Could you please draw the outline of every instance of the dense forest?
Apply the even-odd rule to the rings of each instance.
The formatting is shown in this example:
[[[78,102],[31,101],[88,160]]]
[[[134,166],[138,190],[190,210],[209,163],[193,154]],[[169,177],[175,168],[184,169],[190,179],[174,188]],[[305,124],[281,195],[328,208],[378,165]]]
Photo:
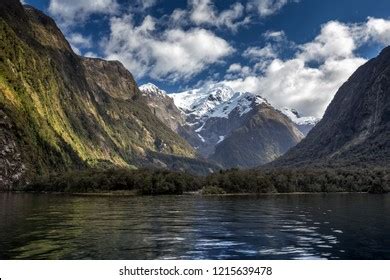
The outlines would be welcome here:
[[[186,193],[215,194],[254,193],[254,194],[271,193],[318,192],[360,192],[381,193],[390,192],[390,170],[383,168],[359,168],[317,169],[281,169],[249,170],[245,171],[234,169],[214,173],[207,176],[198,176],[187,173],[164,170],[152,170],[148,169],[134,170],[122,169],[77,171],[51,175],[37,178],[19,191],[42,192],[87,193],[107,193],[124,192],[136,195],[166,195],[173,194],[178,195]]]

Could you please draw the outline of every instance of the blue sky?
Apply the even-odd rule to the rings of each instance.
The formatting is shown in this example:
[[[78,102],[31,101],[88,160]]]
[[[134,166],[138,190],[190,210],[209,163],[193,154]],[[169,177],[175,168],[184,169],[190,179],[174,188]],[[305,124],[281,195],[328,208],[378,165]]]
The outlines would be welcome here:
[[[390,44],[390,1],[386,0],[337,0],[248,0],[244,1],[224,0],[183,0],[179,1],[157,0],[99,0],[25,0],[24,2],[44,11],[55,19],[75,50],[82,55],[119,60],[132,72],[139,84],[152,82],[169,92],[174,92],[221,82],[239,91],[252,91],[261,94],[277,107],[288,107],[298,109],[302,114],[320,117],[342,83],[362,64],[379,53],[382,48]]]

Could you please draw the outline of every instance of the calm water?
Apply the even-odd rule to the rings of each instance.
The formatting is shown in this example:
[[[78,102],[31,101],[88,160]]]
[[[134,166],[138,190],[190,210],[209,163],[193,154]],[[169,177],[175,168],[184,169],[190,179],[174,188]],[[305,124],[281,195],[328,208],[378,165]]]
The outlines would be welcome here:
[[[0,194],[0,259],[318,259],[390,259],[390,195],[382,196],[358,194],[303,195],[211,197],[175,196],[167,197],[94,197],[18,194]]]

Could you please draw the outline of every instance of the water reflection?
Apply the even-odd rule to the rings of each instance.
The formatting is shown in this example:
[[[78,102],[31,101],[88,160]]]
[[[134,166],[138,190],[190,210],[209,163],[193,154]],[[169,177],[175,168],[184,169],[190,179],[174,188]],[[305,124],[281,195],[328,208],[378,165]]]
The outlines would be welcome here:
[[[169,197],[90,197],[14,194],[0,194],[0,258],[5,259],[190,259],[360,259],[390,259],[390,222],[388,218],[390,211],[390,196],[374,196],[358,194],[306,195],[214,197],[173,196]]]

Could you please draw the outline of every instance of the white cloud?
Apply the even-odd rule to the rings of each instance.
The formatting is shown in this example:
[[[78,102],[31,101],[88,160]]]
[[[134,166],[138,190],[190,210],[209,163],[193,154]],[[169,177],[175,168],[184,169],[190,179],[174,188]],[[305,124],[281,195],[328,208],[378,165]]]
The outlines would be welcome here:
[[[95,58],[99,58],[99,57],[96,53],[92,52],[86,52],[84,55],[84,57]]]
[[[235,63],[230,65],[227,71],[227,73],[229,74],[225,75],[225,79],[233,79],[247,76],[251,74],[252,70],[250,67],[246,66],[242,66],[242,65],[238,63]]]
[[[152,17],[147,16],[139,26],[135,26],[131,15],[112,18],[110,25],[111,35],[101,44],[108,59],[113,59],[120,60],[132,73],[138,77],[148,76],[155,79],[169,79],[172,81],[189,78],[200,72],[210,65],[218,62],[223,58],[231,54],[234,50],[225,40],[217,36],[213,33],[204,29],[195,28],[185,31],[179,28],[169,29],[164,31],[154,32],[156,23]]]
[[[244,57],[249,58],[251,62],[256,62],[256,63],[253,68],[252,74],[258,71],[263,72],[269,65],[272,61],[274,59],[278,57],[278,49],[279,48],[274,45],[268,44],[264,47],[250,47],[245,50],[243,54]]]
[[[138,0],[139,3],[143,9],[147,9],[152,7],[156,4],[157,0]]]
[[[331,21],[326,24],[322,27],[321,34],[317,36],[313,42],[308,43],[301,46],[302,52],[300,55],[301,58],[306,61],[317,61],[321,62],[331,57],[335,59],[340,59],[352,57],[357,47],[357,43],[352,33],[351,27],[345,24],[335,21]]]
[[[369,17],[366,26],[365,30],[366,36],[366,40],[372,40],[378,42],[379,42],[384,45],[389,45],[390,43],[390,20],[387,20]]]
[[[279,42],[287,40],[286,37],[286,36],[284,31],[276,31],[268,30],[270,31],[266,31],[263,35],[264,38],[271,41]]]
[[[295,48],[295,44],[287,40],[286,34],[282,31],[268,31],[263,34],[264,39],[266,40],[266,44],[262,47],[249,47],[243,52],[243,56],[247,58],[252,62],[256,62],[255,66],[253,67],[254,71],[252,72],[260,71],[264,71],[268,67],[272,60],[278,57],[281,52],[285,49],[291,49]]]
[[[227,71],[229,73],[234,73],[241,72],[242,66],[240,64],[236,63],[235,64],[231,64]]]
[[[68,41],[73,45],[84,48],[91,48],[93,44],[92,41],[92,39],[89,35],[88,37],[83,35],[79,33],[72,33],[67,36]]]
[[[226,27],[234,31],[237,30],[238,27],[249,23],[249,17],[244,17],[244,13],[245,9],[241,3],[237,2],[230,7],[229,9],[218,12],[213,4],[212,0],[190,0],[190,8],[189,16],[192,22],[198,25],[207,25],[219,27]]]
[[[124,3],[121,3],[122,7],[124,7],[128,8],[127,11],[127,12],[131,12],[134,14],[138,14],[136,13],[143,15],[145,14],[145,12],[156,5],[158,0],[131,0],[133,1],[128,1],[127,0],[126,4],[125,6]],[[130,2],[131,3],[127,3],[128,2]],[[115,0],[117,1],[119,0]]]
[[[356,52],[358,48],[364,44],[379,44],[383,46],[390,44],[390,21],[381,19],[368,18],[367,22],[356,24],[344,24],[333,20],[322,26],[320,34],[311,42],[296,46],[298,51],[292,58],[283,60],[279,56],[271,57],[278,52],[272,50],[273,45],[268,45],[266,49],[253,47],[248,49],[244,54],[253,57],[263,57],[259,63],[267,61],[261,75],[255,75],[256,65],[249,76],[227,80],[221,82],[238,91],[248,91],[260,93],[278,108],[287,107],[298,109],[302,114],[322,117],[325,110],[340,86],[347,80],[358,67],[366,62],[364,58],[357,56]],[[229,73],[233,70],[229,68],[227,72]]]
[[[275,58],[277,57],[277,53],[275,49],[271,44],[268,44],[264,47],[250,47],[245,50],[243,54],[244,57],[247,57],[253,60],[257,60],[262,59],[260,60],[271,58]]]
[[[295,2],[296,3],[300,1],[298,0],[250,0],[247,6],[248,10],[257,10],[260,16],[263,17],[269,16],[276,13],[280,10],[287,4],[291,2]]]
[[[92,38],[90,37],[88,37],[76,32],[77,33],[68,33],[66,37],[70,44],[74,52],[79,55],[82,55],[82,53],[80,49],[87,49],[92,47],[93,45]]]
[[[57,18],[60,22],[62,26],[70,26],[75,24],[79,22],[85,21],[90,15],[95,14],[115,14],[118,10],[119,6],[116,0],[50,0],[49,6],[48,11],[49,9],[50,14]]]

